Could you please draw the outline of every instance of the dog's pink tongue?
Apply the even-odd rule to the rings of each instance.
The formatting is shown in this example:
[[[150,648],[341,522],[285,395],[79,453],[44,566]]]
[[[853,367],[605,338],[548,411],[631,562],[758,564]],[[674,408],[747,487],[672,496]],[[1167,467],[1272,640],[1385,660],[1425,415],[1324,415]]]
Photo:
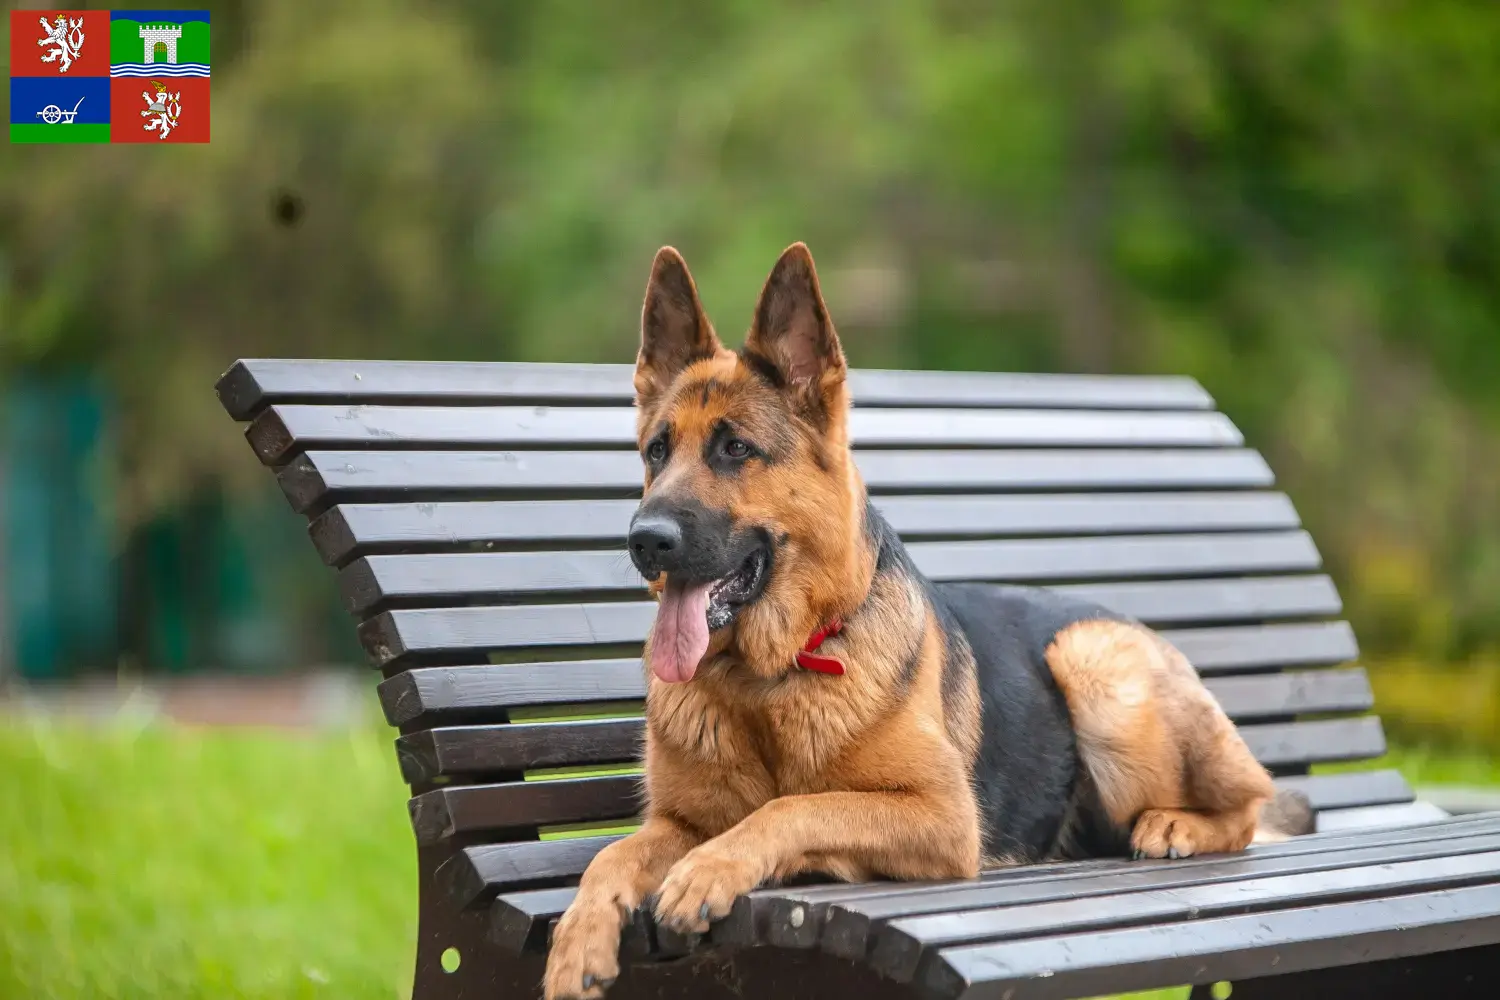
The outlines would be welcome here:
[[[708,647],[709,639],[706,614],[710,583],[686,587],[675,586],[669,581],[661,597],[651,636],[651,666],[657,678],[667,683],[678,683],[690,680]]]

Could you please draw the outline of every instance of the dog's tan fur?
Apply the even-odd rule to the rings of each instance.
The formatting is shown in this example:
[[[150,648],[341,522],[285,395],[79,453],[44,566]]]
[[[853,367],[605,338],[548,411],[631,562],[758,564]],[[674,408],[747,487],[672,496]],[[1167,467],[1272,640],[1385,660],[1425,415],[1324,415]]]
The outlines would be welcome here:
[[[798,243],[784,253],[762,291],[742,358],[719,344],[681,257],[668,247],[658,253],[647,290],[636,384],[641,446],[667,420],[683,456],[646,481],[646,490],[686,490],[739,521],[777,526],[777,563],[764,594],[717,634],[691,683],[648,683],[645,758],[647,801],[642,829],[601,851],[583,876],[577,897],[556,928],[545,980],[546,1000],[599,997],[617,975],[619,934],[628,915],[655,894],[657,919],[683,932],[703,932],[741,895],[765,881],[816,869],[848,880],[966,878],[1002,858],[981,858],[980,824],[971,774],[980,744],[980,702],[973,659],[945,657],[943,624],[921,589],[902,577],[878,575],[864,532],[865,491],[848,448],[846,366],[806,248]],[[1136,850],[1154,857],[1240,849],[1249,842],[1272,784],[1181,654],[1139,626],[1101,621],[1080,623],[1057,635],[1045,656],[1073,716],[1081,759],[1112,821],[1129,830]],[[777,462],[751,463],[730,479],[691,459],[724,420],[776,449]],[[837,656],[847,671],[839,681],[793,668],[794,657],[812,631],[838,617],[846,626],[819,651]]]
[[[1154,858],[1241,850],[1251,842],[1262,806],[1275,794],[1272,782],[1183,655],[1159,637],[1138,626],[1105,621],[1080,622],[1060,633],[1046,651],[1046,661],[1067,701],[1082,760],[1109,817],[1123,828],[1133,824],[1132,845],[1138,851]]]

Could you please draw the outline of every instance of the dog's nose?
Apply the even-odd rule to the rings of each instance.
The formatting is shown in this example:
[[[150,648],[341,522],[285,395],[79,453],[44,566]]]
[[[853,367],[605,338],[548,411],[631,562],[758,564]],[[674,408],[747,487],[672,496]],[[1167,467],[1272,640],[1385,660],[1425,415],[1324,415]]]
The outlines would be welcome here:
[[[669,517],[656,515],[640,518],[632,523],[628,537],[628,546],[633,563],[643,575],[654,578],[660,572],[673,570],[677,565],[683,548],[683,528],[676,520]]]

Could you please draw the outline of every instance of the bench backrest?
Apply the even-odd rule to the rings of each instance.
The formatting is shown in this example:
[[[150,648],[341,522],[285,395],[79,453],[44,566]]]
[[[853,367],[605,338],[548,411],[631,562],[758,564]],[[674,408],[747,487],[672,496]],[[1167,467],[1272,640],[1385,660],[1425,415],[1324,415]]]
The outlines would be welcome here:
[[[492,884],[538,884],[570,877],[638,811],[637,755],[644,681],[638,655],[655,610],[622,548],[626,526],[640,492],[642,466],[634,448],[630,366],[241,360],[218,383],[220,398],[309,526],[317,551],[335,569],[364,647],[385,676],[379,691],[410,786],[413,827],[422,846],[490,844],[478,856]],[[1260,759],[1278,775],[1302,775],[1315,762],[1366,759],[1385,752],[1378,720],[1365,674],[1357,668],[1294,670],[1345,664],[1357,653],[1336,592],[1286,495],[1274,491],[1272,471],[1192,379],[855,371],[851,430],[859,466],[876,504],[908,542],[916,562],[932,579],[1037,582],[1082,593],[1159,628],[1192,659]],[[1388,772],[1319,786],[1324,808],[1402,796]]]

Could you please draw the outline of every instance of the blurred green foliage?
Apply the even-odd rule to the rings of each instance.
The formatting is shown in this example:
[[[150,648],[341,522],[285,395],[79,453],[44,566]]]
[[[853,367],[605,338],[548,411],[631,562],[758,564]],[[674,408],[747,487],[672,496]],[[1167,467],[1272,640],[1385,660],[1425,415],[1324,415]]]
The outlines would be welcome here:
[[[775,253],[797,238],[813,246],[852,361],[862,366],[1186,372],[1200,378],[1276,467],[1329,559],[1367,650],[1443,663],[1500,650],[1500,22],[1500,6],[1468,0],[1358,0],[1284,8],[1247,0],[999,0],[785,2],[380,0],[232,0],[214,5],[213,141],[205,147],[8,147],[0,157],[0,365],[101,367],[122,407],[122,518],[144,523],[204,482],[262,477],[209,392],[214,377],[241,355],[626,361],[633,355],[639,297],[652,251],[667,242],[685,251],[723,333],[736,335]]]

